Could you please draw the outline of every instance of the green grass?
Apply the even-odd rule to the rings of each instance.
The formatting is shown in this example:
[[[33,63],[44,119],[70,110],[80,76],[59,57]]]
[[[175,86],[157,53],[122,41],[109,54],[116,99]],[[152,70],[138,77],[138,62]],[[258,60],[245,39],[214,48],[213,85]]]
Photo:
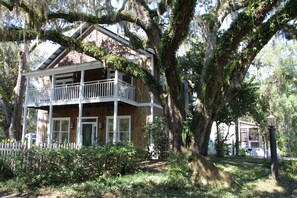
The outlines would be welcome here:
[[[216,165],[232,174],[241,187],[227,188],[220,186],[215,187],[209,186],[203,186],[199,184],[192,184],[189,179],[181,175],[173,175],[165,171],[161,172],[139,171],[133,174],[124,176],[113,176],[106,174],[98,178],[94,181],[90,181],[62,186],[49,186],[38,189],[30,189],[20,180],[11,180],[0,183],[0,195],[11,193],[19,193],[35,195],[46,195],[50,194],[55,196],[66,197],[145,197],[227,197],[297,197],[297,190],[296,174],[287,174],[289,170],[287,162],[280,162],[280,183],[275,183],[270,176],[270,161],[266,160],[243,157],[233,157],[219,158],[209,157]]]

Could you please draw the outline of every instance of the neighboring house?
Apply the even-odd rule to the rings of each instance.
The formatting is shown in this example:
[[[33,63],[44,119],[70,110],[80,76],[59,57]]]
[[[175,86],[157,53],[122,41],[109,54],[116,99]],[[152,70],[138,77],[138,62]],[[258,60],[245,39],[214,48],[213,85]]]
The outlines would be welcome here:
[[[44,62],[41,64],[37,70],[23,74],[27,80],[27,86],[24,107],[24,117],[22,142],[26,133],[26,116],[28,108],[33,108],[38,110],[36,135],[36,143],[75,143],[86,146],[99,143],[126,141],[132,141],[136,146],[145,147],[147,143],[142,132],[142,126],[149,122],[152,122],[154,117],[163,115],[163,111],[160,104],[149,91],[148,87],[144,83],[142,79],[137,79],[119,72],[107,67],[104,63],[98,61],[93,58],[75,51],[71,51],[61,46]],[[158,73],[154,68],[154,53],[150,50],[132,50],[129,46],[129,41],[107,29],[97,25],[93,25],[83,24],[73,35],[74,38],[91,43],[97,46],[104,47],[106,51],[114,55],[123,57],[131,61],[149,69],[153,75],[158,77]]]
[[[245,149],[251,152],[247,154],[258,157],[264,157],[264,152],[266,152],[263,148],[261,134],[260,136],[259,126],[255,123],[248,122],[240,120],[238,121],[239,139],[239,144],[241,149]],[[219,127],[220,132],[224,133],[224,138],[228,133],[227,141],[226,139],[226,144],[232,145],[229,148],[229,153],[231,154],[235,153],[235,124],[233,123],[232,125],[228,126],[225,124],[221,124]],[[209,145],[209,149],[210,153],[215,153],[215,144],[217,128],[215,123],[213,123],[210,139]]]
[[[261,135],[260,137],[259,127],[257,124],[249,122],[241,121],[239,121],[238,124],[239,124],[238,129],[239,127],[239,134],[240,140],[239,138],[241,148],[251,149],[256,148],[261,148],[262,142]]]

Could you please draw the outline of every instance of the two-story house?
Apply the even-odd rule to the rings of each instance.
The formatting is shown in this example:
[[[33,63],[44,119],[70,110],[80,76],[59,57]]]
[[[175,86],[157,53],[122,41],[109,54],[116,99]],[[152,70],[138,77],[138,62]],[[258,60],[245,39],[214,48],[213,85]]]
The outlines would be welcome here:
[[[28,108],[34,108],[38,110],[36,135],[37,143],[76,143],[79,145],[91,145],[95,143],[101,143],[123,141],[132,141],[135,145],[143,147],[146,145],[142,131],[143,124],[153,121],[154,116],[160,116],[163,112],[162,108],[144,83],[142,79],[137,79],[107,67],[104,63],[98,61],[84,54],[69,50],[61,46],[45,61],[42,63],[36,71],[28,72],[23,74],[26,78],[26,92],[24,106],[24,116],[22,136],[23,142],[26,132],[26,117]],[[84,24],[71,36],[75,38],[102,47],[108,52],[114,55],[123,57],[148,69],[152,75],[159,75],[154,68],[154,54],[152,50],[134,50],[129,47],[129,40],[116,34],[109,30],[99,25],[94,25]]]

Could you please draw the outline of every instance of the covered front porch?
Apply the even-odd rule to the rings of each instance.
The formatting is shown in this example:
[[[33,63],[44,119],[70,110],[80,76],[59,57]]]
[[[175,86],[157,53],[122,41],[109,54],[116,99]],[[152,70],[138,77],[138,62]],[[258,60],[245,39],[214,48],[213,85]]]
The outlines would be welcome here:
[[[24,115],[22,137],[22,142],[25,142],[26,126],[26,117],[28,108],[47,109],[48,115],[47,136],[47,143],[51,144],[57,141],[57,135],[55,127],[59,126],[63,128],[63,123],[68,123],[66,127],[72,127],[71,125],[73,120],[70,120],[70,115],[57,119],[53,114],[56,108],[64,109],[68,106],[74,107],[78,110],[76,119],[77,121],[75,129],[76,131],[76,144],[80,146],[83,145],[94,144],[97,139],[94,130],[95,125],[98,129],[100,123],[95,116],[91,122],[87,123],[86,118],[83,114],[84,110],[84,106],[107,103],[112,104],[112,111],[107,122],[112,126],[112,131],[109,131],[108,134],[114,133],[108,138],[114,142],[119,141],[119,121],[118,110],[119,102],[127,104],[131,106],[137,106],[135,99],[135,89],[133,85],[133,78],[125,76],[116,70],[112,70],[104,67],[101,63],[96,61],[92,63],[75,65],[59,68],[54,68],[45,70],[26,73],[22,74],[26,77],[26,92],[24,106]],[[87,134],[83,131],[88,131],[86,127],[92,127],[92,132]],[[58,138],[63,139],[65,134],[61,133]],[[87,140],[87,136],[93,137],[91,140]]]
[[[39,109],[37,117],[39,121],[36,130],[36,142],[38,145],[46,143],[49,143],[48,138],[52,136],[52,143],[57,144],[63,144],[74,143],[81,146],[87,146],[100,144],[104,144],[109,142],[132,141],[139,146],[143,146],[143,137],[139,137],[143,121],[145,120],[148,115],[149,111],[148,107],[137,107],[121,102],[118,103],[117,127],[116,125],[117,131],[115,134],[113,130],[114,118],[114,107],[112,102],[105,103],[96,103],[83,105],[83,109],[81,121],[81,132],[77,131],[79,126],[80,128],[79,111],[78,105],[74,105],[54,106],[53,111],[53,116],[52,120],[49,120],[49,108]],[[52,123],[53,128],[52,133],[49,133],[49,123]]]

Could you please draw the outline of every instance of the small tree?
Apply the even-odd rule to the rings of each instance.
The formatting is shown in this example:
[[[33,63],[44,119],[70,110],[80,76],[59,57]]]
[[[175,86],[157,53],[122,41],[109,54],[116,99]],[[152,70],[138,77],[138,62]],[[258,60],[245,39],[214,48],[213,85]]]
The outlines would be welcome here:
[[[147,139],[148,144],[150,144],[150,139],[152,138],[153,147],[153,151],[157,153],[160,159],[166,159],[168,156],[169,148],[170,150],[169,135],[168,128],[164,119],[160,118],[156,118],[152,123],[146,124],[143,128],[145,134],[145,138]]]
[[[256,122],[261,124],[265,120],[265,116],[268,108],[268,102],[264,100],[261,96],[259,92],[259,88],[258,84],[253,82],[253,80],[243,82],[242,88],[236,96],[227,104],[222,108],[218,115],[216,119],[217,124],[224,123],[230,125],[233,121],[237,126],[238,122],[237,121],[239,118],[247,115],[253,118]],[[239,142],[237,137],[235,143],[236,147],[236,155],[240,154],[239,153]],[[235,131],[235,136],[239,137],[238,130]]]

